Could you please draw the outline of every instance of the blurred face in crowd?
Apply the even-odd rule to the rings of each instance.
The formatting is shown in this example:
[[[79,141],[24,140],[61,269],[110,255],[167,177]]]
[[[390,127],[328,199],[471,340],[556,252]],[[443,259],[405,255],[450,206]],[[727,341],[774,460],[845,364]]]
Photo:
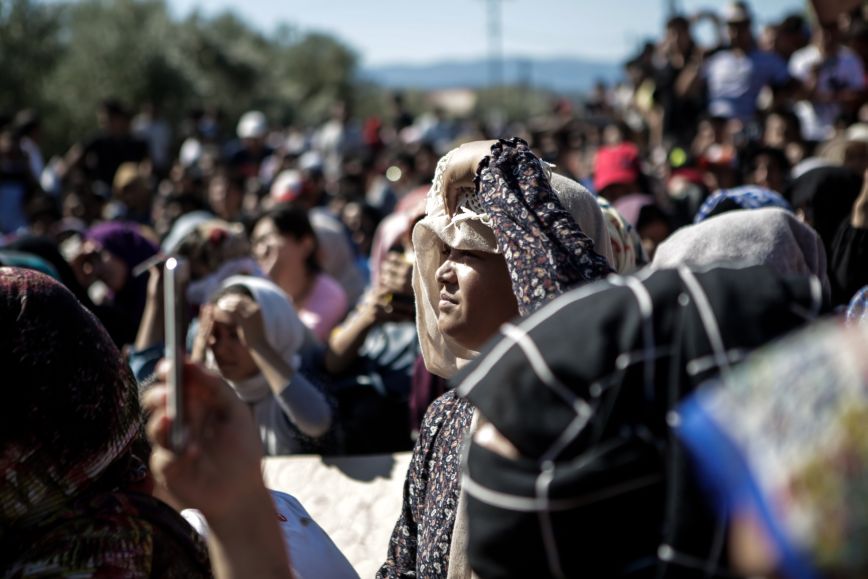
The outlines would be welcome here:
[[[764,144],[775,147],[780,147],[784,146],[787,140],[786,137],[786,122],[778,115],[771,115],[766,121],[764,130],[763,139]]]
[[[648,223],[643,225],[637,232],[639,235],[644,249],[649,259],[653,259],[656,252],[657,247],[670,235],[671,231],[669,224],[662,220],[653,220]]]
[[[349,231],[352,239],[362,254],[369,255],[371,250],[374,235],[376,231],[377,223],[373,216],[367,211],[362,203],[355,201],[351,201],[344,206],[340,214],[341,219]]]
[[[427,182],[433,178],[439,157],[432,148],[423,147],[415,154],[415,171],[418,176],[420,181]]]
[[[151,194],[144,180],[140,179],[137,178],[117,191],[117,198],[128,208],[132,211],[144,214],[149,213],[151,208]]]
[[[129,132],[129,119],[123,114],[104,108],[100,108],[97,114],[98,125],[106,132],[116,136],[125,134]]]
[[[786,176],[785,169],[773,155],[759,154],[753,162],[753,166],[747,177],[748,183],[757,185],[768,188],[774,191],[783,192],[786,184]]]
[[[294,286],[298,279],[306,278],[308,274],[306,264],[309,257],[315,249],[315,240],[308,236],[300,239],[296,239],[289,235],[282,235],[277,228],[273,220],[267,217],[260,220],[255,227],[251,239],[253,254],[262,270],[274,281],[282,287]]]
[[[679,53],[684,54],[688,51],[692,43],[688,22],[678,19],[673,21],[667,26],[666,33],[666,42],[675,48]]]
[[[295,201],[295,203],[311,208],[316,206],[326,194],[326,179],[321,169],[317,168],[302,171],[303,185],[301,191]]]
[[[63,198],[61,206],[62,216],[77,218],[89,224],[100,218],[104,203],[103,199],[91,193],[76,191],[68,191]]]
[[[828,55],[832,55],[836,53],[840,43],[840,31],[837,22],[823,23],[817,30],[817,45],[823,54]]]
[[[265,148],[265,142],[264,137],[251,137],[242,139],[243,146],[248,150],[252,152],[257,153]]]
[[[792,17],[784,20],[778,29],[775,38],[774,50],[785,59],[789,59],[792,54],[806,45],[809,40],[804,30],[804,23],[800,17]]]
[[[763,144],[773,147],[783,148],[790,139],[788,137],[788,128],[786,120],[781,115],[773,114],[768,116],[764,125],[763,140]]]
[[[707,118],[701,120],[698,125],[696,135],[692,146],[696,154],[701,154],[705,152],[705,148],[713,144],[727,144],[731,141],[732,131],[730,127],[730,123],[725,119],[719,118]]]
[[[65,241],[62,247],[62,252],[67,256],[79,283],[84,287],[88,287],[97,280],[102,281],[112,292],[117,292],[123,289],[129,275],[128,268],[124,262],[95,241],[78,237],[71,237]]]
[[[214,313],[214,319],[211,333],[208,339],[208,344],[220,372],[227,380],[238,381],[250,378],[259,373],[260,371],[248,349],[241,340],[237,327],[231,320],[226,313],[215,306],[211,306]]]
[[[750,50],[753,40],[751,30],[751,25],[750,21],[746,20],[745,21],[727,22],[727,31],[732,47],[745,51]]]
[[[208,189],[208,201],[211,208],[217,216],[228,221],[234,221],[240,213],[243,199],[243,191],[229,179],[222,175],[217,175],[210,181]]]
[[[503,256],[487,252],[460,250],[444,244],[441,249],[444,261],[435,274],[441,291],[438,306],[438,329],[445,335],[453,339],[465,348],[477,350],[490,338],[495,335],[500,325],[518,315],[517,304]]]
[[[761,31],[758,38],[758,45],[760,49],[768,52],[774,51],[777,41],[777,30],[775,26],[767,25]]]

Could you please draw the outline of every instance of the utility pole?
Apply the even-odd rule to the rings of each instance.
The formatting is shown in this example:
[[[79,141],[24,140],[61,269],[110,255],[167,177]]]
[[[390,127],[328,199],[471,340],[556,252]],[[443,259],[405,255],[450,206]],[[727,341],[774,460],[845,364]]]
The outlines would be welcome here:
[[[677,14],[677,0],[664,0],[666,7],[666,19],[671,18]]]
[[[502,22],[502,0],[487,0],[488,41],[489,61],[489,87],[499,87],[503,85]]]
[[[504,92],[502,26],[502,0],[484,0],[486,4],[487,15],[488,59],[488,87],[492,94],[494,103],[493,110],[489,112],[494,117],[490,120],[496,125],[500,125],[503,121],[505,112]]]

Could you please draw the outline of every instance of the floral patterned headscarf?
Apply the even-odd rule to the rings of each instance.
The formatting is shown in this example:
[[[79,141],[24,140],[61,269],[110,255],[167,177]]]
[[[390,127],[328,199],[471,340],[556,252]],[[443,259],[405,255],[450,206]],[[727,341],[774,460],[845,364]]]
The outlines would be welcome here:
[[[782,195],[770,189],[754,185],[746,185],[730,189],[718,190],[704,201],[694,218],[694,223],[698,223],[716,215],[732,210],[749,209],[756,209],[766,207],[776,207],[792,212],[791,206]]]
[[[442,184],[442,177],[451,153],[441,158],[426,200],[426,216],[413,229],[413,242],[416,258],[413,275],[413,286],[416,297],[417,329],[426,367],[432,373],[448,379],[466,362],[476,357],[477,352],[465,348],[440,332],[437,326],[439,289],[435,273],[444,260],[441,251],[443,243],[458,249],[501,254],[505,257],[520,313],[524,314],[576,284],[598,278],[611,272],[614,259],[606,222],[594,196],[575,181],[553,173],[532,153],[522,140],[497,142],[492,148],[492,155],[481,163],[477,175],[478,188],[465,191],[446,191]]]

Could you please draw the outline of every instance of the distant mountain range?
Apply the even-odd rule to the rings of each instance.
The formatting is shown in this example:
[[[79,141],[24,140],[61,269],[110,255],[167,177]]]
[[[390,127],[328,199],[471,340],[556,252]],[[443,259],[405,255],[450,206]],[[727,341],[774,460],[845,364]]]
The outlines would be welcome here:
[[[622,69],[620,63],[587,60],[576,58],[525,58],[509,57],[503,61],[503,78],[506,85],[522,84],[564,92],[587,92],[599,78],[611,83],[620,79]],[[435,89],[456,88],[481,88],[489,85],[489,61],[480,59],[464,61],[446,61],[417,65],[385,65],[366,68],[362,72],[363,76],[389,88]]]

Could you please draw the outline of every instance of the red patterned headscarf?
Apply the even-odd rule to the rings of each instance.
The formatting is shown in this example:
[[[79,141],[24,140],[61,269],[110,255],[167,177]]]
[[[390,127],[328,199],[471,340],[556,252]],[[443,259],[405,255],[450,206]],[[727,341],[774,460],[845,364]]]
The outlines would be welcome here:
[[[115,345],[94,316],[61,284],[37,271],[14,268],[0,268],[0,364],[4,399],[0,407],[0,566],[15,576],[18,571],[35,568],[58,571],[78,570],[120,576],[198,576],[210,574],[203,547],[190,537],[190,530],[172,509],[148,494],[135,491],[147,476],[147,452],[136,383]]]
[[[50,513],[98,479],[109,466],[130,449],[142,429],[136,385],[112,341],[90,312],[83,308],[66,288],[49,277],[33,271],[15,268],[0,268],[0,365],[3,369],[4,401],[0,408],[0,471],[3,475],[0,491],[0,527],[7,528],[30,523]]]

